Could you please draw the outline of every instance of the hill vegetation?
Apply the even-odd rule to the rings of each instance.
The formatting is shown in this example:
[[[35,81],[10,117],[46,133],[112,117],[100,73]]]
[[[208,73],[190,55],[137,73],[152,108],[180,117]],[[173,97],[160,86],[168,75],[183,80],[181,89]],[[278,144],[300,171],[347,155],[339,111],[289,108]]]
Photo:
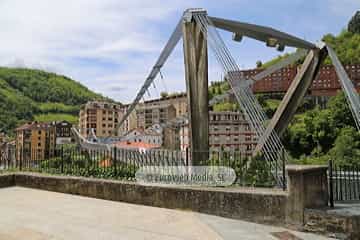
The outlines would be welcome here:
[[[0,67],[0,130],[11,134],[17,126],[27,121],[40,120],[38,121],[68,120],[74,123],[81,105],[90,100],[98,99],[109,100],[98,94],[91,91],[79,83],[67,77],[39,70]]]

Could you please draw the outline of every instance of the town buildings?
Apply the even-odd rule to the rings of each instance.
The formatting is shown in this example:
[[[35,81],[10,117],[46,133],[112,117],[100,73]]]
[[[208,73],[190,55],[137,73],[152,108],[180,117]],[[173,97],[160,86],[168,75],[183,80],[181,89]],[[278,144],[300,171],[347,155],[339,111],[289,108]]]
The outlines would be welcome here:
[[[176,118],[176,109],[173,104],[165,103],[160,103],[162,104],[151,105],[145,104],[136,109],[137,123],[137,127],[140,128],[146,129],[156,124],[164,124],[173,119]]]
[[[163,135],[162,131],[163,131],[162,127],[159,125],[155,125],[147,129],[137,128],[136,128],[127,133],[121,140],[123,141],[130,142],[135,142],[133,143],[139,142],[158,145],[163,145]]]
[[[120,135],[126,131],[124,124],[117,134],[114,133],[116,126],[121,119],[124,114],[125,109],[121,105],[112,103],[105,102],[91,101],[82,106],[80,110],[79,117],[79,124],[80,132],[82,136],[87,137],[90,133],[92,128],[97,137],[106,137],[116,135]]]
[[[254,93],[285,93],[299,70],[299,66],[289,66],[282,69],[254,83],[252,88]],[[316,97],[321,96],[329,97],[330,96],[335,96],[341,88],[340,82],[332,65],[326,65],[321,67],[318,77],[313,81],[310,87],[308,95]],[[360,64],[355,64],[351,65],[345,65],[344,67],[349,77],[353,82],[357,90],[360,91]],[[251,70],[247,70],[241,71],[244,75],[246,79],[250,79],[250,77],[259,73],[263,69],[253,69]]]
[[[31,122],[33,123],[27,123],[23,125],[16,129],[16,143],[17,159],[29,159],[34,160],[50,158],[54,156],[56,144],[56,138],[55,125],[46,123]]]
[[[135,150],[142,152],[145,152],[150,150],[157,149],[161,147],[161,145],[147,143],[141,142],[136,142],[122,141],[116,143],[115,146],[122,149]]]
[[[145,107],[160,105],[163,105],[167,104],[172,105],[175,109],[176,113],[176,117],[186,115],[188,111],[187,106],[187,97],[186,93],[174,93],[176,94],[171,94],[167,96],[156,99],[146,101],[143,103],[139,105]]]
[[[151,144],[161,144],[163,148],[172,149],[179,149],[184,150],[189,147],[188,130],[187,124],[182,124],[180,127],[175,124],[167,124],[182,116],[187,116],[188,110],[188,101],[185,93],[181,93],[163,97],[143,102],[138,105],[132,114],[123,125],[119,133],[119,135],[128,137],[128,142],[143,142]],[[216,150],[222,149],[237,150],[250,154],[256,143],[256,139],[254,135],[250,130],[249,126],[240,112],[210,112],[210,121],[209,138],[210,148]],[[116,122],[114,117],[107,117],[113,115],[117,116],[118,121],[128,109],[129,105],[116,107],[112,104],[98,103],[95,102],[87,104],[80,114],[81,118],[80,123],[81,129],[81,133],[86,137],[89,128],[93,128],[95,133],[99,137],[109,136]],[[254,83],[252,87],[254,93],[278,94],[282,94],[286,92],[299,70],[298,66],[288,66]],[[318,77],[314,80],[309,90],[308,95],[315,99],[317,103],[324,104],[330,96],[334,96],[341,88],[340,84],[334,69],[332,66],[323,66],[320,70]],[[360,90],[360,65],[348,65],[344,67],[358,90]],[[260,69],[254,69],[241,72],[247,80],[249,78],[263,70]],[[152,135],[147,129],[157,125],[163,127],[162,131]],[[137,132],[137,137],[131,136]]]
[[[211,111],[209,115],[209,145],[210,151],[239,151],[245,155],[250,156],[257,143],[257,139],[254,133],[250,129],[249,125],[241,112],[230,112],[232,111],[215,112]],[[180,126],[180,147],[183,152],[190,147],[189,128],[187,120]]]
[[[55,154],[56,147],[60,145],[73,143],[71,130],[72,126],[70,122],[64,121],[54,121],[56,122],[45,123],[35,122],[27,123],[21,126],[16,129],[16,137],[15,141],[16,149],[16,153],[17,159],[40,160],[50,158],[54,156]]]
[[[56,140],[56,145],[69,144],[73,143],[72,142],[72,134],[71,132],[72,124],[66,121],[58,121],[50,123],[54,126],[55,126]]]
[[[125,121],[124,122],[119,130],[120,130],[119,135],[121,136],[127,133],[133,129],[137,128],[137,120],[136,111],[132,111]],[[127,104],[122,107],[123,114],[126,114],[127,111],[130,106],[131,105]]]

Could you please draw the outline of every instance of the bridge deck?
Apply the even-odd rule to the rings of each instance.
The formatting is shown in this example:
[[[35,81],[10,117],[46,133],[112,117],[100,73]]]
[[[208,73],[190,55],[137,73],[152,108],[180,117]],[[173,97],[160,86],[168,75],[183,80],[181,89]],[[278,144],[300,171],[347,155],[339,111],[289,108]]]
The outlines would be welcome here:
[[[239,235],[243,239],[279,239],[270,235],[275,232],[286,232],[286,229],[255,224],[190,212],[157,208],[109,201],[95,199],[64,194],[16,187],[0,189],[0,238],[9,240],[18,239],[38,240],[49,239],[104,239],[108,240],[115,239],[206,239],[239,239]],[[301,239],[327,239],[318,236],[302,233],[293,233]]]

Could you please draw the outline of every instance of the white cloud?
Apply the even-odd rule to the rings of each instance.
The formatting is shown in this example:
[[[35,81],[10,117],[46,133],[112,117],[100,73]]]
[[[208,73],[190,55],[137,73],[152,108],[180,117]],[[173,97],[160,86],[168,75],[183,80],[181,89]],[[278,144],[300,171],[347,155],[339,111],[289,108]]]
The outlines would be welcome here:
[[[139,71],[143,81],[144,75],[142,74],[149,69],[139,70],[140,67],[144,68],[144,59],[150,58],[154,61],[164,42],[161,30],[157,23],[165,22],[174,15],[174,11],[185,8],[182,0],[168,1],[154,0],[150,1],[132,0],[65,0],[59,1],[37,0],[28,1],[20,0],[1,0],[0,5],[0,23],[1,27],[0,50],[0,65],[35,67],[54,70],[60,73],[68,75],[89,85],[91,89],[102,91],[96,84],[100,78],[106,79],[108,75],[113,76],[115,72],[125,70],[123,76],[127,76],[125,72]],[[104,66],[108,63],[121,66],[121,70]]]
[[[323,34],[323,27],[311,28],[313,22],[319,20],[314,17],[309,20],[310,27],[304,28],[306,24],[298,19],[309,12],[294,11],[294,6],[301,6],[304,1],[288,1],[278,12],[290,11],[285,22],[282,15],[269,12],[265,0],[261,3],[248,0],[223,0],[220,5],[217,1],[191,0],[70,0],[53,1],[45,0],[0,0],[0,24],[1,28],[0,47],[0,65],[36,67],[53,71],[66,75],[80,81],[91,89],[124,102],[131,101],[154,63],[184,9],[188,7],[204,6],[209,9],[209,14],[226,18],[243,20],[275,26],[296,33],[297,28],[304,35],[313,29],[310,39],[316,39]],[[241,67],[252,67],[258,59],[269,59],[278,53],[267,49],[262,45],[244,41],[244,46],[233,43],[230,48]],[[176,91],[185,89],[182,50],[180,45],[163,70],[167,88]],[[330,7],[335,14],[348,14],[359,5],[357,0],[321,0]],[[218,80],[221,76],[221,70],[212,60],[209,70],[209,81]],[[330,19],[325,18],[319,25],[332,27],[333,23],[323,24]],[[161,81],[157,79],[158,91],[165,90]],[[299,27],[292,29],[293,21],[299,22]],[[225,42],[229,43],[231,35],[227,33]],[[152,93],[156,96],[156,91],[152,89]],[[276,8],[281,4],[277,2]]]

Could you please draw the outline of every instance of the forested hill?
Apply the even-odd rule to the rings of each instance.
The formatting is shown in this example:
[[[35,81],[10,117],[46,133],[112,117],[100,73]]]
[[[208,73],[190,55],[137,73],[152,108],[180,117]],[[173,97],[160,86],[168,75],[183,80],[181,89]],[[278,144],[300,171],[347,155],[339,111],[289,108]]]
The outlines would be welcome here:
[[[347,28],[342,31],[337,35],[335,36],[331,34],[327,34],[323,36],[322,40],[328,44],[334,49],[338,56],[342,64],[359,64],[360,62],[360,11],[357,11],[351,19],[348,24]],[[257,62],[257,66],[262,68],[266,68],[274,64],[279,61],[285,57],[289,56],[288,52],[287,54],[281,55],[263,64],[259,61]],[[330,58],[327,58],[323,64],[331,64]]]
[[[67,77],[39,70],[29,69],[0,67],[0,132],[3,131],[10,133],[20,124],[27,121],[37,120],[40,121],[66,120],[76,123],[80,105],[85,103],[90,100],[109,100],[99,94],[93,92],[79,83]]]

